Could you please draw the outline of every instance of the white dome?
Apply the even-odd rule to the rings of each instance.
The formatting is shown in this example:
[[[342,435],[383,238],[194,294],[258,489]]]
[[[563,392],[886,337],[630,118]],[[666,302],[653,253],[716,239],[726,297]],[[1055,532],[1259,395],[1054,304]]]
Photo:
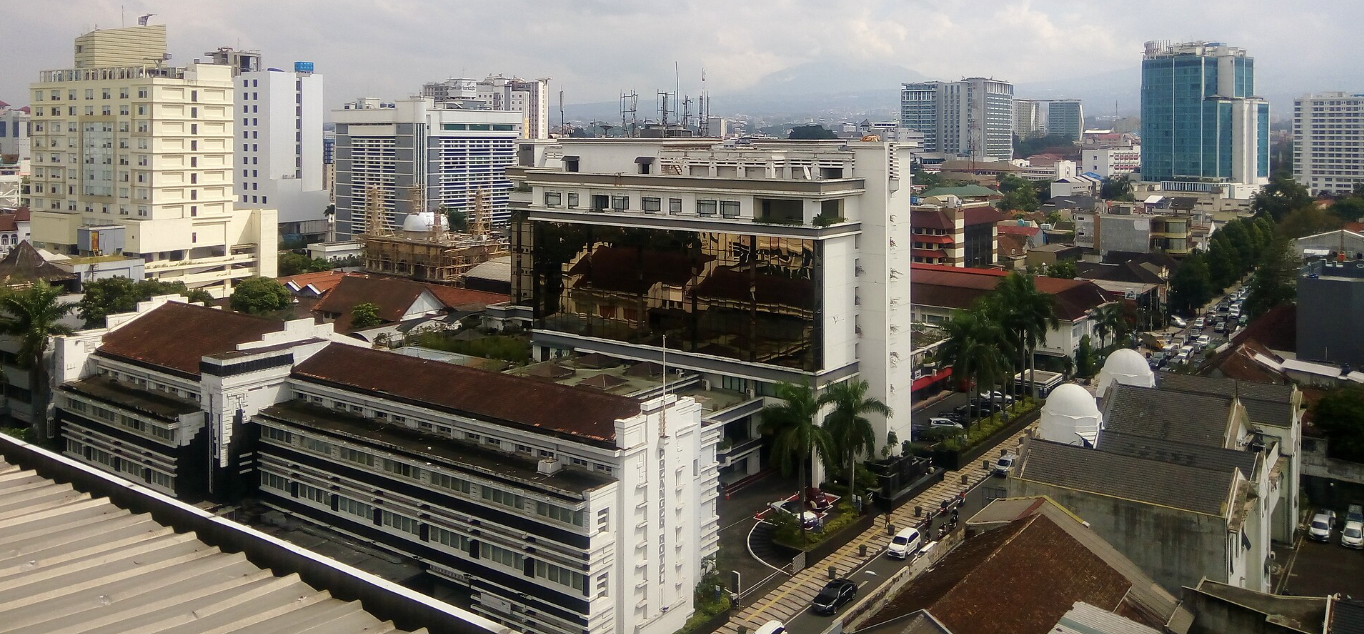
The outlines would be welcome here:
[[[1102,398],[1107,390],[1115,381],[1124,385],[1128,385],[1144,387],[1155,387],[1155,377],[1146,359],[1137,351],[1129,349],[1119,349],[1111,354],[1106,360],[1098,376],[1096,392],[1097,396]]]
[[[408,214],[403,221],[403,230],[407,232],[430,232],[435,222],[435,216],[433,212],[420,212]]]
[[[1057,387],[1049,395],[1042,409],[1038,433],[1040,439],[1071,445],[1081,445],[1087,442],[1092,446],[1096,444],[1102,420],[1095,398],[1079,385],[1068,383]]]

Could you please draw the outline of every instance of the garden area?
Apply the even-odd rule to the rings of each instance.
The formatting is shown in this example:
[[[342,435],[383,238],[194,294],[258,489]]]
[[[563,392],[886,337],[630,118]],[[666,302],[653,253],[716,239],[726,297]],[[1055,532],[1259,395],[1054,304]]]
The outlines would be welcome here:
[[[817,527],[802,531],[794,516],[786,513],[773,513],[767,520],[775,525],[773,540],[778,545],[798,551],[809,551],[858,520],[860,516],[852,503],[840,500]]]
[[[953,433],[941,439],[941,446],[946,449],[960,452],[970,450],[990,438],[1013,421],[1039,408],[1043,401],[1029,397],[1021,397],[1017,401],[1000,411],[983,418],[968,426],[964,433]]]
[[[694,612],[687,620],[685,624],[676,634],[686,634],[697,630],[717,616],[728,611],[731,605],[730,594],[725,587],[719,571],[712,566],[711,570],[705,574],[697,584],[694,591]]]

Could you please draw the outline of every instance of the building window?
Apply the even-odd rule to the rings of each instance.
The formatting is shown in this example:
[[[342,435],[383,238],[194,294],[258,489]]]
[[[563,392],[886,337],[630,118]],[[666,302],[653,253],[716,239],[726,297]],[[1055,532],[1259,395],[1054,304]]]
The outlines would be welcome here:
[[[420,479],[421,475],[421,469],[406,463],[400,462],[385,458],[382,462],[382,469],[390,473],[414,479]]]
[[[545,205],[548,207],[556,207],[560,205],[562,196],[560,192],[550,192],[546,191],[544,195]]]
[[[737,201],[720,201],[720,211],[722,217],[731,219],[739,217],[740,211],[740,203]]]
[[[557,584],[563,585],[580,591],[584,589],[585,583],[585,575],[544,561],[536,560],[536,576]]]
[[[584,522],[583,512],[569,509],[545,502],[536,502],[536,514],[561,522],[578,526],[583,526]]]
[[[339,457],[344,460],[371,467],[374,466],[374,455],[346,447],[339,447]]]
[[[641,208],[646,213],[656,213],[661,211],[661,199],[657,197],[641,197]]]
[[[523,557],[518,553],[487,542],[480,542],[480,558],[490,560],[518,570],[523,569]]]
[[[282,491],[288,491],[289,487],[289,481],[282,476],[272,473],[262,471],[260,482],[261,486]]]
[[[483,485],[480,488],[481,497],[486,500],[506,506],[519,509],[523,508],[524,500],[522,496],[509,492]]]
[[[331,451],[331,445],[318,439],[306,436],[300,436],[300,443],[303,448],[310,451],[326,455],[330,455]]]
[[[471,490],[471,485],[469,481],[441,473],[432,472],[431,475],[431,481],[433,485],[450,490],[466,494],[470,494]]]
[[[430,540],[439,543],[459,552],[467,553],[469,549],[469,537],[446,529],[441,527],[432,525],[430,528]]]
[[[577,208],[579,204],[579,194],[571,192],[566,195],[568,200],[567,205],[568,208]]]
[[[624,211],[629,209],[629,196],[611,196],[611,208],[615,211]]]
[[[696,206],[698,215],[703,216],[714,216],[717,214],[718,204],[716,200],[698,200]]]
[[[290,432],[276,428],[267,426],[261,426],[261,433],[262,437],[288,444],[292,444],[292,435]]]
[[[368,521],[372,521],[373,515],[373,507],[369,504],[341,496],[338,496],[338,509],[343,512],[348,513],[363,518]]]
[[[417,520],[385,510],[380,512],[382,516],[381,521],[383,525],[397,530],[415,535],[420,535],[419,523]]]

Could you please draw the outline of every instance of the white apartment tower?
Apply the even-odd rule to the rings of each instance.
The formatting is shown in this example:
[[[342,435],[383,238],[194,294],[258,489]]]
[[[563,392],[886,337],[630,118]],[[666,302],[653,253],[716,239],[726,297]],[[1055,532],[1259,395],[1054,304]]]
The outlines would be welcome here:
[[[1293,127],[1294,142],[1293,175],[1295,180],[1309,190],[1313,196],[1321,193],[1349,194],[1358,183],[1364,183],[1364,93],[1326,92],[1308,95],[1295,100]]]
[[[976,77],[954,82],[935,81],[903,84],[901,96],[901,127],[924,133],[924,152],[941,156],[961,156],[1010,160],[1013,153],[1012,138],[1016,116],[1012,84],[1006,81]]]
[[[562,139],[541,158],[507,170],[514,180],[529,188],[513,226],[513,312],[527,320],[538,359],[570,349],[661,363],[666,338],[666,364],[698,373],[711,385],[748,395],[757,411],[778,382],[809,383],[817,389],[855,377],[869,382],[869,394],[893,407],[893,417],[873,420],[878,444],[893,430],[901,440],[910,437],[910,295],[911,239],[908,171],[901,171],[897,143],[878,141],[757,141],[741,147],[714,139]]]
[[[462,78],[453,78],[438,82],[430,82],[424,85],[422,95],[433,99],[437,104],[454,103],[465,109],[484,109],[520,112],[523,116],[522,126],[523,138],[532,139],[548,139],[550,131],[549,124],[549,110],[548,77],[528,80],[517,77],[508,78],[500,75],[490,76],[482,80]]]
[[[234,141],[238,158],[234,167],[234,192],[240,205],[268,205],[277,209],[281,240],[290,241],[323,236],[327,233],[327,221],[324,212],[331,198],[323,179],[323,75],[313,72],[313,62],[295,62],[291,71],[262,67],[260,53],[221,48],[207,53],[216,63],[230,66],[234,69],[235,116],[240,122],[240,133]]]
[[[479,197],[487,204],[492,225],[506,225],[510,214],[508,203],[511,186],[504,169],[515,159],[515,142],[521,134],[521,113],[446,107],[449,103],[435,104],[431,98],[420,97],[385,104],[376,99],[362,99],[332,113],[336,126],[335,232],[338,240],[346,240],[366,231],[366,206],[371,192],[377,193],[389,222],[398,227],[416,199],[430,210],[443,206],[447,211],[463,211],[472,215]]]
[[[34,246],[71,255],[129,255],[143,258],[148,277],[178,282],[219,295],[228,293],[234,280],[256,275],[274,276],[277,249],[276,212],[265,204],[234,205],[233,189],[234,146],[233,85],[229,67],[197,63],[182,68],[164,65],[164,25],[96,31],[77,37],[75,69],[44,71],[31,87],[32,107],[30,138],[34,154],[30,202]]]

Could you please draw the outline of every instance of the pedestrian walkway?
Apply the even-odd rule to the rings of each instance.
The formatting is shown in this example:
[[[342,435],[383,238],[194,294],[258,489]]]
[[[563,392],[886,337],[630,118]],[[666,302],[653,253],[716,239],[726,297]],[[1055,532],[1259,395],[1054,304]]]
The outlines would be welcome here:
[[[882,552],[890,542],[884,522],[878,520],[875,525],[821,561],[808,563],[806,568],[766,595],[751,601],[716,632],[723,634],[737,634],[740,625],[752,632],[767,621],[776,620],[787,622],[807,608],[813,598],[828,581],[828,568],[833,565],[841,575],[859,567]],[[941,501],[958,495],[990,475],[978,461],[959,471],[948,471],[942,480],[895,510],[890,516],[889,523],[899,527],[915,526],[922,518],[914,518],[914,507],[921,506],[926,514],[937,509]],[[992,451],[986,452],[984,456],[993,456],[999,448],[1016,449],[1031,425],[997,444]],[[867,556],[859,556],[859,548],[866,544]],[[968,484],[962,484],[962,475],[967,476]]]

